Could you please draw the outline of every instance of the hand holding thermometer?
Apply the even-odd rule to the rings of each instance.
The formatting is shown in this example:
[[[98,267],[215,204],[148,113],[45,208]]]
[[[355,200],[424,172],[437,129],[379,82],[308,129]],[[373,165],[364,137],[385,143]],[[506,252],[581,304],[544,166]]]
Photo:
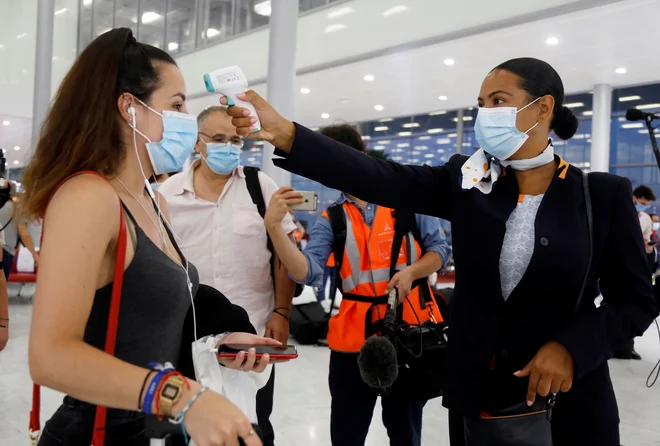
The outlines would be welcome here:
[[[235,105],[250,110],[251,116],[258,118],[257,112],[251,103],[240,100],[236,95],[240,93],[244,93],[248,88],[248,84],[247,79],[239,66],[232,66],[214,71],[204,75],[204,80],[207,91],[212,93],[215,92],[224,95],[227,99],[228,106]],[[261,130],[260,120],[254,124],[254,132]]]

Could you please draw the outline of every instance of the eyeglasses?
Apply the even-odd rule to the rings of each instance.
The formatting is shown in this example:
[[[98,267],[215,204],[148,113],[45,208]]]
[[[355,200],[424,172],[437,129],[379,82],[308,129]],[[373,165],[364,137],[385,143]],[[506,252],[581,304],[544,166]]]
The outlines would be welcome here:
[[[223,144],[230,143],[233,147],[237,149],[241,149],[244,147],[245,143],[243,138],[239,136],[235,136],[230,138],[228,138],[223,135],[217,135],[216,137],[212,138],[209,136],[200,132],[200,135],[204,135],[203,136],[210,141],[202,140],[206,143],[210,143],[210,142]]]

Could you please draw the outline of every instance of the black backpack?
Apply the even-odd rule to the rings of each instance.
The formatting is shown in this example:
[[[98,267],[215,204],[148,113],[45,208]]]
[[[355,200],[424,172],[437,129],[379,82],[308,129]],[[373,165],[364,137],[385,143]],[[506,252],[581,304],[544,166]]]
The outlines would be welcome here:
[[[255,167],[243,167],[246,178],[247,188],[253,202],[256,206],[261,217],[264,218],[266,211],[266,206],[258,175],[260,169]],[[271,275],[273,279],[273,284],[275,284],[274,269],[274,261],[275,251],[270,237],[267,232],[267,245],[268,249],[271,253]],[[298,297],[302,293],[304,286],[300,284],[296,283],[296,289],[295,287],[294,297]]]

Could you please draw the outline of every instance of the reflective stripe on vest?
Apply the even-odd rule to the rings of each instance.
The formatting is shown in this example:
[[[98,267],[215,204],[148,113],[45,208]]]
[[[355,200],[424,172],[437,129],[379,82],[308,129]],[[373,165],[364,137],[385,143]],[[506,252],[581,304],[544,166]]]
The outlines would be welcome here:
[[[375,285],[382,282],[389,283],[390,279],[390,275],[389,256],[388,259],[388,266],[375,269],[361,270],[362,258],[355,233],[355,224],[351,218],[351,210],[347,210],[346,205],[342,206],[347,218],[347,230],[343,264],[342,271],[346,271],[345,265],[350,267],[350,274],[345,276],[342,273],[342,288],[345,293],[352,293],[353,290],[360,285]],[[409,246],[411,250],[411,264],[415,263],[421,256],[421,251],[413,235],[409,233],[404,238],[402,245],[402,250],[407,250]],[[407,256],[403,256],[396,266],[396,271],[401,271],[407,267]],[[391,210],[386,208],[377,208],[376,213],[381,212],[391,212]],[[390,225],[392,232],[392,240],[394,232],[394,220],[392,217]],[[391,257],[391,239],[387,254]],[[373,253],[369,253],[370,264],[373,264],[372,257]],[[372,242],[370,233],[368,243]],[[376,215],[374,218],[374,225],[376,222]]]

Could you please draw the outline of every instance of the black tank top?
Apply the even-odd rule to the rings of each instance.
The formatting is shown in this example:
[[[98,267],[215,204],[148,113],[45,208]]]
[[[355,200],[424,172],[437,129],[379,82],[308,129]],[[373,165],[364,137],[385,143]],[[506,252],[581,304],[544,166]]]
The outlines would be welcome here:
[[[147,368],[150,362],[164,363],[171,362],[176,368],[178,364],[184,321],[191,304],[191,298],[184,269],[153,243],[137,224],[134,218],[122,203],[136,230],[137,240],[134,257],[124,273],[115,354],[117,358],[134,365]],[[112,289],[112,283],[96,291],[94,301],[84,333],[84,341],[103,351]],[[193,297],[197,291],[199,284],[198,272],[192,264],[188,264],[188,270],[193,287]],[[170,231],[166,228],[171,241],[185,265],[186,261]]]

